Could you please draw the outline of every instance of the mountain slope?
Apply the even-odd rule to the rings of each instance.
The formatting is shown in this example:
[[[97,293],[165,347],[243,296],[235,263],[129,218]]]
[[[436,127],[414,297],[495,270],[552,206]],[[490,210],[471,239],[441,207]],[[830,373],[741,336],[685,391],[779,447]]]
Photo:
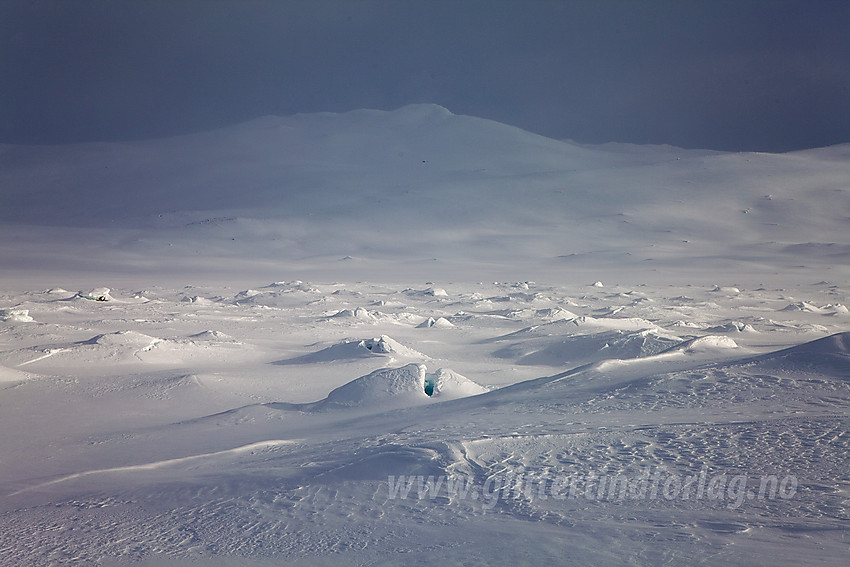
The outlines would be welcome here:
[[[471,261],[501,268],[524,262],[528,267],[628,265],[632,272],[687,265],[712,269],[717,263],[746,262],[764,272],[801,264],[843,265],[850,256],[850,238],[845,226],[850,215],[850,165],[841,147],[786,154],[734,154],[624,145],[584,146],[550,139],[491,121],[456,115],[437,105],[412,105],[392,112],[361,110],[347,113],[267,117],[220,130],[161,140],[51,147],[3,146],[0,151],[0,228],[8,245],[0,247],[0,260],[27,267],[27,255],[41,246],[40,238],[50,240],[59,258],[102,259],[111,266],[133,256],[135,266],[168,261],[189,271],[226,265],[225,258],[256,262],[355,259],[438,259],[468,266]]]

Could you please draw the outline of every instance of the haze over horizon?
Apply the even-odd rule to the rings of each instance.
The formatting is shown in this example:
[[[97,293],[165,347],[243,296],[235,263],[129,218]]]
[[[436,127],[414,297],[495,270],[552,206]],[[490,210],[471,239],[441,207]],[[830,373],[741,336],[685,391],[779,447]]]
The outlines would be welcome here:
[[[439,103],[455,113],[488,118],[557,139],[570,139],[583,143],[625,142],[735,151],[786,151],[850,142],[850,55],[850,3],[827,1],[605,2],[387,2],[344,2],[325,0],[306,2],[168,2],[118,3],[84,0],[71,3],[11,0],[0,5],[0,71],[6,79],[0,93],[0,144],[51,144],[155,138],[212,129],[262,116],[371,108],[389,110],[420,102]]]

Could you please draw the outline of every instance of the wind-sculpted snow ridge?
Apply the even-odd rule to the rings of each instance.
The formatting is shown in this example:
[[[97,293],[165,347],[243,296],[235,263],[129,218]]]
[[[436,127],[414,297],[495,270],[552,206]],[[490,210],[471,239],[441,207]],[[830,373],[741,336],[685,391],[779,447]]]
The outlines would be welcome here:
[[[804,370],[839,377],[850,381],[850,332],[841,332],[807,343],[757,357],[753,362],[790,370]]]
[[[658,354],[644,358],[625,360],[613,359],[585,365],[553,376],[529,380],[497,390],[480,399],[487,406],[497,400],[509,400],[519,396],[524,399],[538,390],[570,392],[575,400],[589,400],[588,396],[615,395],[626,401],[640,389],[655,389],[659,383],[674,383],[683,380],[670,394],[687,392],[686,396],[698,399],[722,389],[722,384],[746,385],[746,389],[763,390],[759,395],[770,395],[769,390],[775,386],[788,386],[790,381],[812,382],[816,390],[823,377],[830,376],[845,380],[850,370],[850,331],[833,335],[793,347],[753,357],[727,337],[707,336],[689,340]],[[834,384],[823,388],[831,392],[838,389],[842,396],[850,396],[849,386]],[[708,390],[699,380],[709,375],[722,378]],[[817,398],[807,398],[808,386],[800,386],[801,399],[806,403],[820,403]],[[832,404],[842,404],[841,396],[830,399]],[[713,361],[718,355],[721,361]]]

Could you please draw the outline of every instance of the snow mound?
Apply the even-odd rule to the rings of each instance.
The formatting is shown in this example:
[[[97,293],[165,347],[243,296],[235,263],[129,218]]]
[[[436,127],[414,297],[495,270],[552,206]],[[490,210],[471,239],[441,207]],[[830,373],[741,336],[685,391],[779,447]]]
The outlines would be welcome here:
[[[472,396],[488,392],[487,388],[449,369],[439,369],[434,374],[426,374],[425,383],[425,393],[433,398],[437,398],[445,400]]]
[[[98,287],[100,288],[95,288],[86,293],[82,292],[78,292],[78,296],[84,299],[99,301],[111,301],[115,299],[110,295],[111,289],[106,287]]]
[[[576,314],[566,309],[559,307],[554,308],[548,308],[536,310],[535,314],[538,318],[550,321],[569,319],[574,319],[578,317]]]
[[[273,308],[291,308],[301,306],[307,300],[315,300],[320,295],[320,291],[299,281],[290,283],[286,282],[273,283],[258,289],[249,288],[241,291],[233,296],[230,300],[234,305],[240,305]]]
[[[733,349],[739,348],[739,346],[732,338],[713,335],[705,336],[685,341],[663,353],[680,352],[689,354],[710,353],[718,350]]]
[[[235,338],[223,332],[215,330],[206,330],[189,336],[189,338],[198,340],[211,341],[236,342]]]
[[[741,292],[739,288],[731,286],[716,286],[710,291],[717,293],[721,293],[734,296],[740,294]]]
[[[648,330],[634,332],[630,331],[613,330],[589,334],[579,334],[553,340],[549,339],[533,341],[529,344],[519,343],[499,350],[494,354],[501,358],[516,358],[516,363],[522,365],[535,365],[558,366],[584,364],[609,359],[626,359],[641,358],[658,354],[679,343],[680,338],[661,335]]]
[[[292,281],[284,281],[274,282],[265,287],[265,289],[275,290],[281,293],[304,292],[312,294],[321,293],[321,291],[312,285],[299,280],[294,280]]]
[[[783,311],[797,311],[828,315],[843,314],[848,313],[848,308],[842,304],[830,304],[820,307],[804,301],[792,303],[780,310]]]
[[[806,343],[780,351],[773,354],[806,354],[829,355],[834,355],[850,357],[850,332],[841,332],[827,337]]]
[[[737,321],[732,321],[725,324],[708,328],[706,331],[713,333],[759,333],[752,325]]]
[[[276,364],[307,364],[319,362],[327,362],[358,359],[376,356],[387,356],[420,360],[428,358],[423,354],[407,347],[386,335],[381,335],[380,337],[361,340],[355,339],[350,339],[323,349],[316,352],[276,362]]]
[[[70,294],[73,293],[63,288],[51,288],[47,290],[46,291],[47,294],[51,294],[60,295]]]
[[[678,320],[669,325],[671,327],[679,327],[695,329],[704,329],[706,325],[697,322],[681,320]]]
[[[16,309],[0,309],[0,322],[34,322],[34,319],[29,314],[29,310],[23,309]]]
[[[262,292],[252,289],[246,289],[236,294],[234,298],[237,301],[241,301],[246,300],[252,298],[261,294]]]
[[[330,318],[343,319],[353,319],[363,321],[373,321],[377,319],[375,315],[363,307],[358,307],[354,309],[344,309],[337,312],[330,316]]]
[[[850,356],[850,331],[839,333],[800,345],[780,352],[790,352],[820,354],[837,354],[845,356]]]
[[[83,341],[22,349],[9,353],[18,366],[31,365],[41,371],[64,371],[83,368],[92,373],[109,372],[114,365],[133,364],[178,365],[192,363],[217,363],[250,357],[253,349],[250,345],[244,345],[222,333],[211,331],[201,333],[186,338],[164,339],[129,330],[100,334]]]
[[[430,287],[423,290],[407,289],[402,292],[410,296],[442,297],[447,297],[448,293],[445,289],[437,287]]]
[[[628,330],[636,331],[656,328],[656,326],[648,320],[640,318],[596,318],[588,316],[582,316],[567,320],[564,320],[564,322],[575,327],[583,329],[603,329]]]
[[[814,305],[804,301],[792,303],[781,309],[781,311],[796,311],[816,313],[822,313],[823,310]]]
[[[84,344],[94,344],[106,347],[113,347],[130,348],[144,350],[148,350],[161,341],[160,339],[153,337],[134,331],[117,331],[119,332],[97,335]]]
[[[823,374],[837,376],[846,381],[850,379],[850,332],[841,332],[813,341],[757,357],[756,360],[789,370],[800,370],[813,371]]]
[[[456,326],[443,317],[439,317],[436,319],[429,317],[424,321],[417,326],[417,328],[448,328]]]
[[[215,302],[209,299],[199,296],[184,296],[181,300],[182,302],[191,303],[199,305],[204,306],[214,305]]]
[[[401,405],[411,405],[427,401],[429,397],[425,392],[425,385],[426,367],[421,364],[409,364],[398,368],[380,369],[337,388],[330,392],[324,403],[343,406],[357,406],[383,404],[390,402]]]
[[[440,369],[428,375],[426,365],[413,363],[401,367],[380,369],[350,382],[331,391],[326,399],[319,403],[323,406],[359,407],[379,405],[383,407],[399,407],[424,404],[430,401],[455,399],[485,393],[488,389],[449,369]]]
[[[561,319],[539,325],[533,325],[500,338],[503,339],[534,337],[547,337],[559,335],[590,334],[611,330],[620,331],[641,331],[648,330],[657,331],[658,329],[652,322],[641,318],[597,318],[589,316],[580,316],[567,319]]]
[[[405,357],[416,358],[424,358],[423,354],[407,347],[406,347],[385,334],[379,337],[365,340],[360,342],[359,345],[376,354],[393,354]]]

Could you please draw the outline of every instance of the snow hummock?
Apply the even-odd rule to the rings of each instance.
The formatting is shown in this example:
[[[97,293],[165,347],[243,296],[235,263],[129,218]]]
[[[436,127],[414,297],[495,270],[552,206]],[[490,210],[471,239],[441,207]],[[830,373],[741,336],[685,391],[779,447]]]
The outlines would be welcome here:
[[[811,303],[803,301],[792,303],[780,310],[783,311],[797,311],[828,315],[845,314],[849,312],[847,307],[842,304],[829,304],[819,307]]]
[[[734,340],[728,337],[713,335],[708,335],[686,341],[664,352],[672,352],[674,351],[692,354],[697,353],[702,353],[728,349],[736,349],[740,347]]]
[[[223,332],[216,330],[203,330],[205,331],[190,335],[189,338],[199,340],[210,341],[236,342],[235,338]]]
[[[335,405],[350,406],[373,405],[390,403],[402,405],[409,405],[426,401],[428,397],[425,391],[425,381],[426,367],[422,364],[410,364],[397,368],[380,369],[337,388],[328,394],[326,403]]]
[[[315,352],[277,362],[277,364],[306,364],[322,362],[329,362],[376,357],[400,358],[416,360],[422,360],[427,358],[424,354],[403,345],[394,339],[386,335],[382,335],[378,337],[366,339],[348,339]]]
[[[104,287],[97,287],[99,288],[94,288],[87,292],[79,292],[78,296],[86,299],[100,301],[112,301],[113,299],[109,292],[111,292],[110,288]]]
[[[758,332],[751,324],[738,321],[733,321],[720,325],[706,328],[705,331],[711,333],[756,333]]]
[[[446,400],[472,396],[485,393],[490,390],[449,369],[441,369],[432,374],[426,374],[426,384],[431,384],[431,392],[429,396],[435,399]]]
[[[419,328],[450,328],[456,326],[444,317],[441,316],[436,319],[429,317],[424,321],[416,326]]]
[[[375,314],[362,307],[358,307],[354,309],[343,309],[330,316],[333,318],[353,319],[361,321],[374,321],[376,318]]]
[[[358,344],[374,354],[393,354],[404,357],[417,358],[425,356],[421,353],[404,346],[387,335],[382,335],[379,337],[362,341]]]
[[[440,369],[433,374],[428,374],[426,365],[413,363],[397,368],[386,368],[377,370],[333,390],[321,404],[333,406],[359,407],[377,405],[384,407],[396,407],[422,404],[434,400],[446,400],[482,394],[488,390],[452,370]]]

